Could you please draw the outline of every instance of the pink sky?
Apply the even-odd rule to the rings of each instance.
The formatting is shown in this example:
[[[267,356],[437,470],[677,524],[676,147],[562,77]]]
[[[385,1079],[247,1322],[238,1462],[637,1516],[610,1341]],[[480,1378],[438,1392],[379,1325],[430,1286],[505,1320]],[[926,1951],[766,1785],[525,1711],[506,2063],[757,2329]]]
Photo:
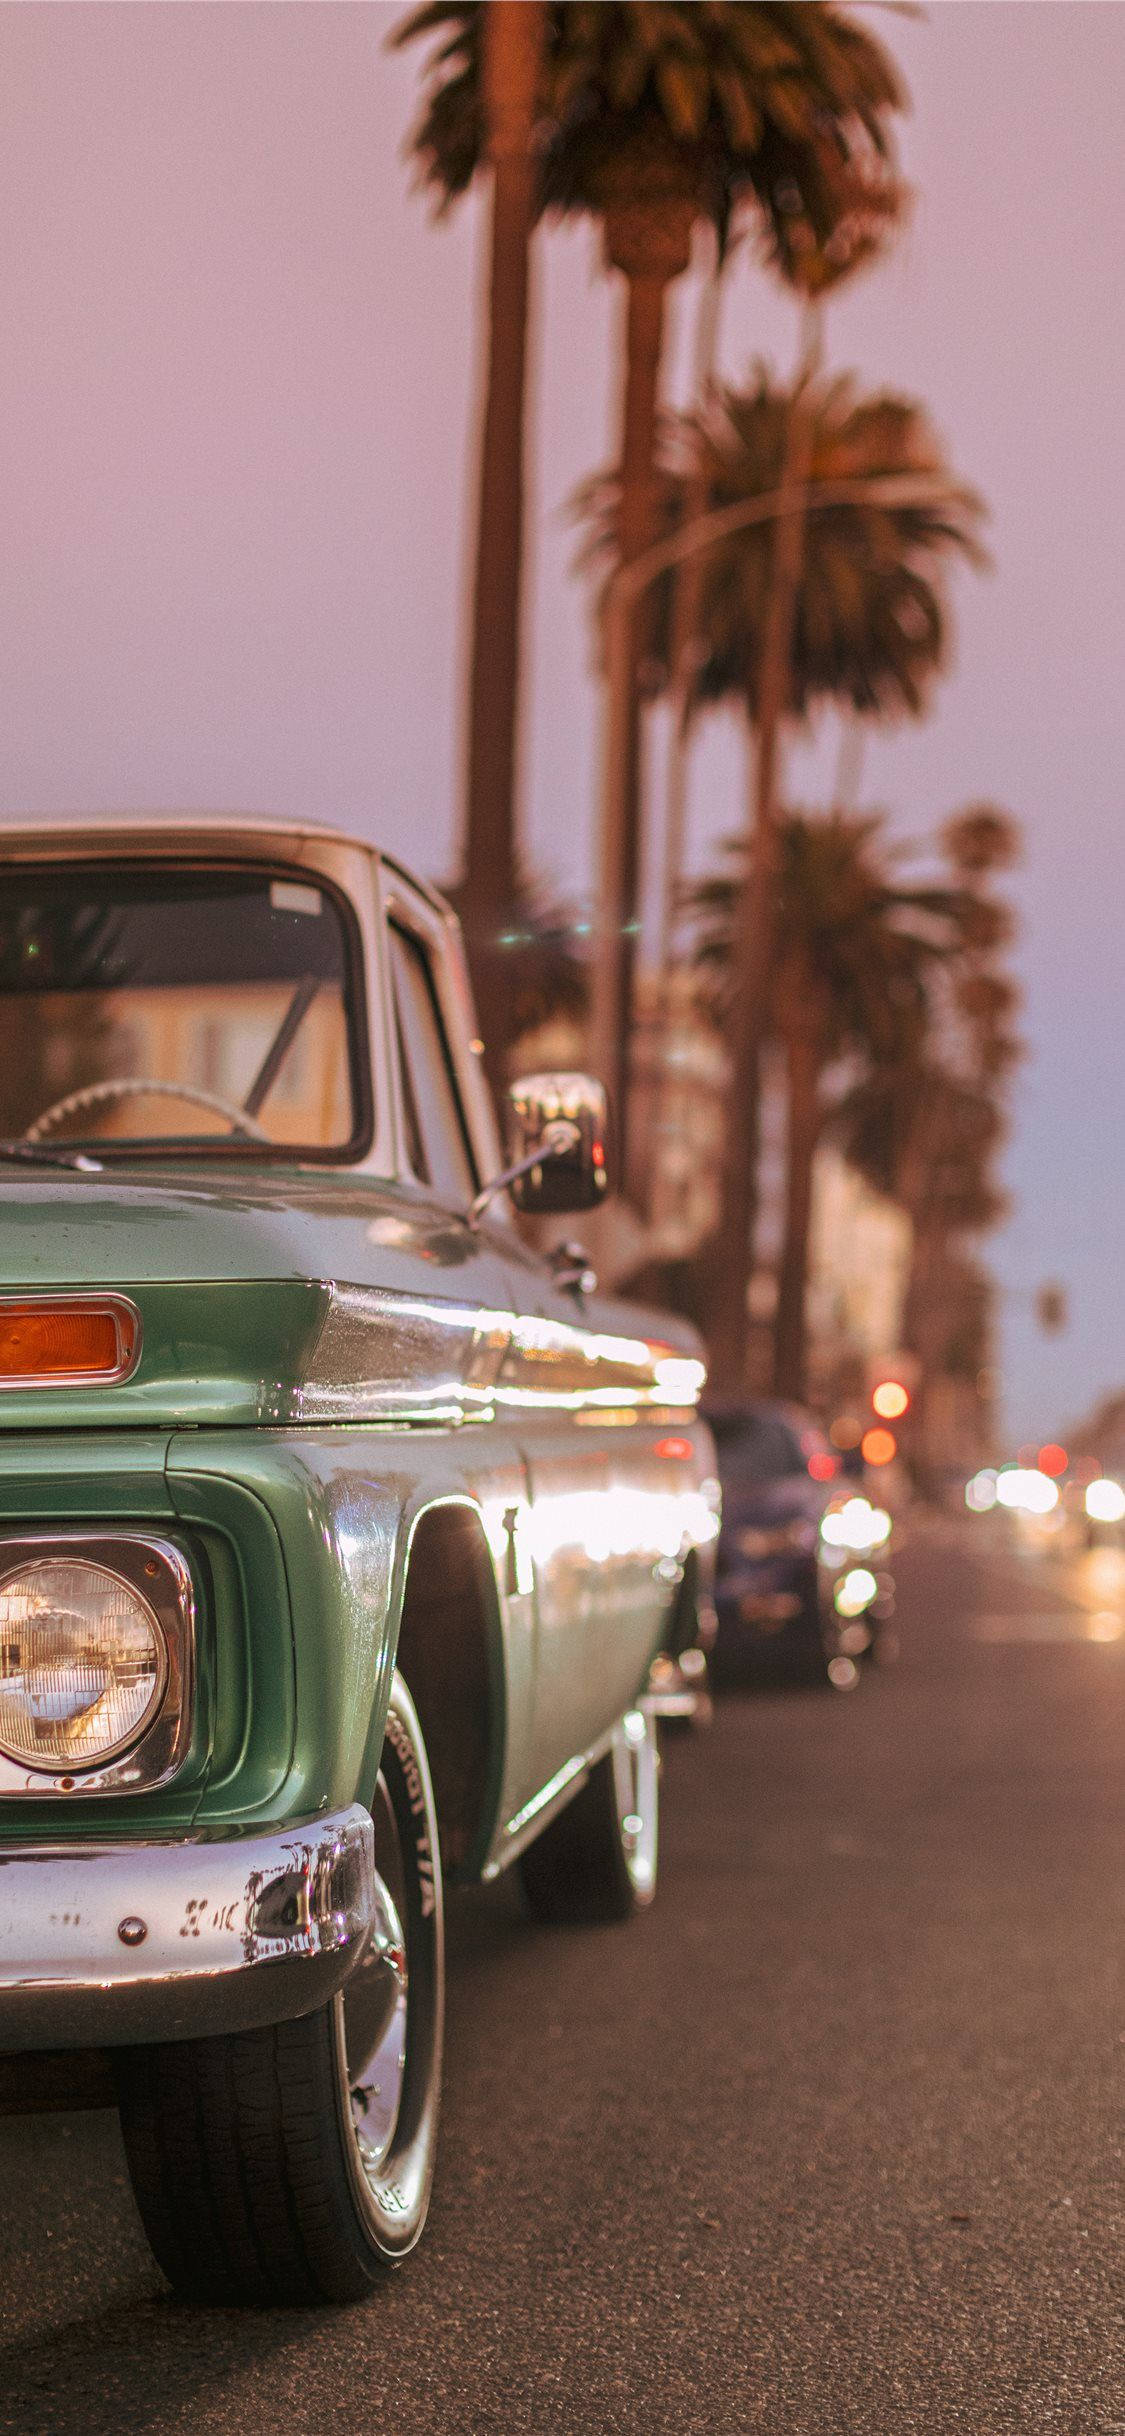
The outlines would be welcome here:
[[[0,805],[13,812],[165,805],[278,809],[355,825],[440,877],[453,862],[481,229],[475,201],[435,230],[400,158],[418,71],[382,47],[397,6],[219,5],[0,6],[3,538],[0,584]],[[991,1252],[1004,1287],[1008,1405],[1016,1434],[1053,1430],[1125,1376],[1118,1251],[1124,1174],[1122,641],[1125,629],[1120,443],[1125,364],[1119,252],[1125,217],[1125,12],[1120,6],[940,0],[923,21],[874,20],[903,63],[915,97],[904,153],[920,197],[906,243],[831,316],[832,359],[927,398],[959,469],[989,497],[995,574],[958,583],[958,661],[927,726],[870,745],[865,786],[908,833],[923,834],[959,802],[989,794],[1024,816],[1029,848],[1020,884],[1029,1043],[1008,1167],[1017,1210]],[[541,238],[525,797],[532,859],[575,893],[588,883],[596,724],[585,605],[570,573],[569,494],[612,447],[612,293],[588,229]],[[790,360],[793,317],[747,261],[733,271],[724,308],[724,364],[737,373],[759,349]],[[733,731],[716,721],[695,759],[692,832],[696,856],[739,820],[743,771]],[[1018,1293],[1049,1273],[1069,1281],[1074,1318],[1064,1339],[1040,1340]],[[832,767],[828,736],[797,773],[807,791]],[[686,360],[692,296],[686,281],[676,309],[676,360]]]

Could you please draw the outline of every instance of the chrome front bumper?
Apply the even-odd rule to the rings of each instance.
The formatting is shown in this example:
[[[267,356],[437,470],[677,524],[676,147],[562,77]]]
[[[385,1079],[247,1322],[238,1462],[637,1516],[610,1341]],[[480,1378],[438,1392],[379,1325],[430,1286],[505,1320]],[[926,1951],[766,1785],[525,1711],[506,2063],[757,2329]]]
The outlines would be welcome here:
[[[0,1846],[0,2049],[83,2047],[181,2039],[249,2028],[309,2013],[335,1993],[363,1952],[375,1914],[373,1822],[359,1805],[273,1833],[163,1843]]]

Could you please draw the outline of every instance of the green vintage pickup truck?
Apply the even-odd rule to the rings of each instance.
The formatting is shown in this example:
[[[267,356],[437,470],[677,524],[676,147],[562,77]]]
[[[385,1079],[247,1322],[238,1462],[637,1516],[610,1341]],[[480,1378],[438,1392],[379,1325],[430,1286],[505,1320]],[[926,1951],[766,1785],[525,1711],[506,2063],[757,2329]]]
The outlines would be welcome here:
[[[157,2259],[180,2290],[220,2302],[356,2299],[414,2246],[433,2174],[441,2074],[444,1890],[518,1864],[533,1913],[558,1922],[621,1919],[655,1890],[658,1769],[649,1667],[692,1643],[709,1576],[718,1507],[697,1343],[674,1324],[601,1299],[580,1251],[530,1252],[512,1212],[591,1208],[607,1191],[602,1097],[581,1075],[533,1076],[512,1088],[507,1162],[496,1135],[455,920],[439,897],[365,845],[305,826],[192,821],[0,830],[0,2103],[116,2103],[136,2198]]]

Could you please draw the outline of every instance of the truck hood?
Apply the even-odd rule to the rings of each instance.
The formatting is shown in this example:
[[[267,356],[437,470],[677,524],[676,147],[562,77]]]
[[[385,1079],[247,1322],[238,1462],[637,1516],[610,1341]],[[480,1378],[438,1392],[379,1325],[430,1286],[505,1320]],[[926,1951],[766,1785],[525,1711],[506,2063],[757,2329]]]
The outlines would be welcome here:
[[[125,1290],[149,1281],[308,1280],[310,1276],[355,1275],[371,1265],[371,1244],[396,1228],[416,1243],[425,1230],[404,1211],[402,1194],[367,1184],[350,1188],[338,1178],[288,1170],[264,1174],[229,1168],[216,1177],[149,1167],[89,1175],[64,1170],[0,1171],[0,1291],[120,1286]]]
[[[0,1171],[0,1295],[119,1290],[139,1307],[144,1332],[140,1364],[123,1386],[7,1390],[0,1397],[0,1429],[286,1421],[300,1409],[299,1388],[328,1310],[332,1281],[377,1285],[392,1293],[458,1298],[460,1269],[475,1243],[462,1224],[377,1183],[291,1170],[253,1173],[226,1167],[219,1176],[149,1166],[91,1175],[62,1170]]]

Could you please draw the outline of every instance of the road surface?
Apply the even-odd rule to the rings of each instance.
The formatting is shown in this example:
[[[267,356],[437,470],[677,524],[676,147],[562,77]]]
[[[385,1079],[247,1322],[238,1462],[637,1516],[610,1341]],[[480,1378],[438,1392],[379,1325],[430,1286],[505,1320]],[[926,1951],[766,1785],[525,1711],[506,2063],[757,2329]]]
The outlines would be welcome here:
[[[104,2114],[0,2122],[0,2428],[62,2436],[145,2430],[147,2436],[455,2436],[746,2436],[1125,2436],[1125,2255],[1122,2197],[1125,1582],[1112,1555],[1056,1564],[1017,1555],[970,1519],[918,1525],[899,1562],[902,1656],[849,1694],[791,1691],[723,1700],[712,1731],[668,1747],[662,1884],[654,1912],[622,1931],[548,1932],[528,1925],[508,1884],[462,1903],[453,1924],[447,2095],[439,2185],[425,2246],[375,2302],[350,2312],[246,2315],[185,2309],[166,2295],[134,2218],[114,2119]]]

